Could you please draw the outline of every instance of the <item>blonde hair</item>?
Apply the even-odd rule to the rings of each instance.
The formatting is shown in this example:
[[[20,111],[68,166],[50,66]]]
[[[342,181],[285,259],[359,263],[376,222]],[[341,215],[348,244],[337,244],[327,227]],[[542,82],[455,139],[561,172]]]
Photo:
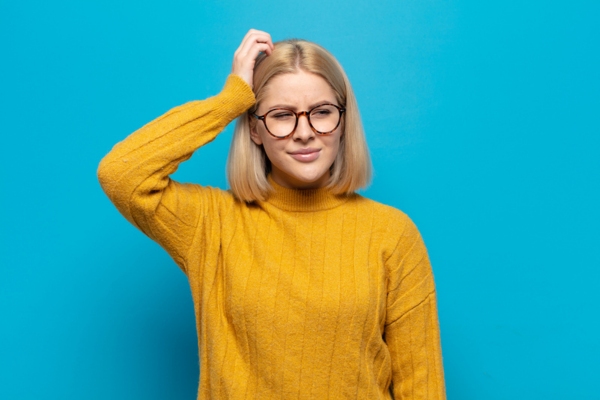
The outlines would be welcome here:
[[[345,109],[343,125],[344,133],[341,137],[338,153],[331,168],[331,177],[327,186],[334,194],[349,194],[368,185],[371,178],[371,163],[356,100],[348,78],[338,61],[324,48],[314,43],[302,40],[292,39],[275,43],[275,49],[269,57],[262,53],[256,60],[253,80],[256,105],[237,119],[227,164],[227,176],[233,194],[240,200],[248,202],[266,199],[272,188],[267,179],[271,166],[262,146],[257,145],[250,139],[251,116],[265,96],[265,88],[273,77],[288,73],[294,73],[300,70],[319,75],[327,81],[334,91],[338,101]]]

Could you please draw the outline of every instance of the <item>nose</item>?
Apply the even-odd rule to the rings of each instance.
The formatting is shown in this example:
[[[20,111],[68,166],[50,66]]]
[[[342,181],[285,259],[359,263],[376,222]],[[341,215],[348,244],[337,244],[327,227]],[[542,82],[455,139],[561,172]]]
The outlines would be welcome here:
[[[298,114],[298,121],[296,129],[294,132],[293,137],[294,140],[305,142],[309,140],[315,136],[315,134],[310,125],[307,112],[303,112]]]

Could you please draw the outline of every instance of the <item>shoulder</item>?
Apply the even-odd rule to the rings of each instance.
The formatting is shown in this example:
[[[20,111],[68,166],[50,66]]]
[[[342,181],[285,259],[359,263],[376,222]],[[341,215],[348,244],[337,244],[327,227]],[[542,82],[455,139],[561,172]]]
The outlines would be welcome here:
[[[356,206],[360,208],[359,212],[364,215],[371,215],[371,232],[379,238],[378,242],[381,244],[381,249],[384,255],[384,259],[390,258],[392,254],[397,253],[404,254],[414,248],[424,247],[421,235],[417,227],[411,218],[403,211],[395,207],[381,203],[371,199],[366,198],[360,195],[355,195],[352,201]]]
[[[357,207],[362,208],[361,212],[366,212],[372,215],[374,221],[380,225],[385,227],[390,233],[395,232],[400,235],[404,232],[408,234],[412,231],[416,230],[416,226],[408,215],[401,210],[395,207],[370,199],[358,194],[354,194],[351,202],[357,205]]]

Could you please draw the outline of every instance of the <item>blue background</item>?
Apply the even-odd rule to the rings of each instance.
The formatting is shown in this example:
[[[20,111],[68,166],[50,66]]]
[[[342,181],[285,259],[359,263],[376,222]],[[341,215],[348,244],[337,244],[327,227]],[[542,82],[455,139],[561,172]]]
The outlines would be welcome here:
[[[129,225],[104,196],[95,178],[96,165],[117,141],[177,104],[218,93],[230,69],[232,55],[246,31],[251,27],[269,31],[275,40],[298,36],[321,43],[340,59],[355,87],[374,161],[375,179],[365,195],[404,210],[416,221],[428,245],[437,281],[447,391],[450,399],[598,399],[599,328],[600,80],[600,5],[593,1],[384,1],[369,5],[361,1],[245,2],[169,1],[2,1],[0,8],[1,61],[0,66],[1,193],[0,200],[0,399],[195,399],[198,374],[195,323],[187,279],[159,247]],[[226,187],[224,167],[231,134],[231,126],[211,146],[201,150],[177,172],[176,179]]]

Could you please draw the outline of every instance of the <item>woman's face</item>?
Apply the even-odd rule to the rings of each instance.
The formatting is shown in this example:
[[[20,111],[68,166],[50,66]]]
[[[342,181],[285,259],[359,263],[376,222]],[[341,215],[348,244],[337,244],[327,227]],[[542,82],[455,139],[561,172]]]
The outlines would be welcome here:
[[[263,122],[258,120],[252,125],[251,138],[258,145],[262,145],[271,163],[273,180],[283,187],[301,189],[320,188],[326,185],[330,176],[330,169],[337,155],[343,130],[343,122],[329,135],[318,135],[313,132],[306,117],[300,115],[296,129],[292,135],[284,139],[275,138],[267,131]],[[327,103],[340,106],[337,102],[335,92],[323,78],[315,74],[301,71],[280,75],[271,79],[264,90],[266,95],[256,111],[256,115],[263,115],[273,108],[286,108],[298,112],[312,110],[315,106]]]

